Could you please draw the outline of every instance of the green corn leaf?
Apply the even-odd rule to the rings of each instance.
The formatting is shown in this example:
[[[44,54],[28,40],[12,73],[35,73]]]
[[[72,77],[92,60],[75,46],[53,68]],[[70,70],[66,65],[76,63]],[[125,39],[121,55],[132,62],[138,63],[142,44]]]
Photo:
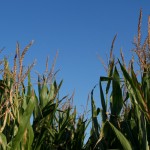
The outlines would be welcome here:
[[[48,131],[44,129],[41,131],[40,130],[40,134],[37,138],[35,145],[33,146],[33,150],[41,150],[42,145],[44,142],[45,135]],[[45,146],[46,146],[46,145],[45,144]]]
[[[41,89],[40,94],[40,99],[39,97],[40,101],[40,104],[41,108],[44,108],[48,102],[48,94],[47,96],[48,88],[45,80],[44,82]]]
[[[22,94],[25,94],[26,92],[26,88],[23,82],[21,82],[22,88]]]
[[[86,126],[85,125],[86,121],[84,121],[84,117],[83,116],[78,119],[78,120],[76,129],[74,133],[73,132],[74,136],[72,149],[82,149],[83,148],[83,144],[85,135]]]
[[[91,92],[91,100],[92,114],[92,129],[94,133],[95,138],[98,139],[99,135],[99,127],[100,129],[99,124],[97,118],[97,114],[98,116],[97,111],[94,100],[93,93],[96,86],[95,86]]]
[[[39,96],[40,98],[41,90],[41,80],[39,74],[38,77],[38,90]]]
[[[32,96],[31,91],[32,85],[31,84],[31,80],[30,73],[28,73],[28,82],[27,95],[27,105],[30,99],[31,94]]]
[[[31,123],[29,123],[26,130],[25,130],[21,144],[22,144],[22,149],[27,150],[31,150],[31,148],[34,136],[33,130],[31,125],[29,124]]]
[[[145,73],[144,73],[142,77],[142,90],[144,93],[144,97],[146,101],[149,111],[150,109],[150,100],[149,102],[150,96],[150,91],[149,93],[150,89],[150,71],[149,71]]]
[[[31,150],[32,145],[34,137],[34,134],[32,126],[29,124],[27,129],[28,131],[27,139],[28,139],[27,143],[28,147],[28,150]]]
[[[138,134],[137,132],[138,138],[138,139],[140,146],[141,149],[147,150],[148,145],[147,136],[148,132],[147,134],[146,124],[146,121],[142,111],[141,111],[137,105],[135,105],[134,110],[135,108],[134,113],[136,117],[136,122],[138,129]]]
[[[100,146],[100,144],[102,149],[103,149],[101,143],[102,139],[105,138],[109,139],[108,135],[109,136],[110,136],[109,127],[107,123],[108,122],[103,122],[100,130],[100,135],[94,146],[94,150],[96,150],[97,146]]]
[[[101,77],[100,78],[99,86],[100,88],[100,96],[102,107],[102,118],[103,122],[105,122],[107,118],[106,112],[107,108],[105,101],[103,90],[102,88]]]
[[[57,94],[58,94],[63,82],[63,81],[62,79],[58,86],[57,85],[56,81],[54,81],[55,93],[55,95],[54,100],[56,98]]]
[[[55,112],[58,105],[55,103],[51,104],[51,102],[47,103],[47,104],[42,110],[42,116],[45,117],[49,115],[49,114],[53,114]]]
[[[137,79],[136,75],[133,69],[133,64],[131,64],[131,75],[133,83],[140,92],[141,92],[141,89],[140,84]]]
[[[34,120],[39,116],[40,112],[39,107],[39,103],[38,98],[34,90],[34,97],[33,97],[35,100],[35,105],[33,113]]]
[[[9,144],[10,144],[11,148],[11,150],[15,150],[18,146],[22,139],[24,133],[26,129],[29,122],[30,122],[30,118],[34,108],[35,104],[35,99],[33,97],[33,95],[29,101],[28,105],[21,118],[20,119],[18,131],[16,135]]]
[[[55,93],[55,88],[53,82],[50,86],[50,90],[48,94],[48,100],[53,102],[54,101]]]
[[[108,74],[108,78],[111,78],[113,74],[114,62],[114,58],[112,61],[111,59],[109,66],[108,70],[109,70]],[[111,80],[108,80],[108,82],[106,88],[106,93],[107,95],[111,84]]]
[[[23,100],[22,100],[22,108],[23,108],[23,110],[26,110],[27,107],[28,105],[27,105],[27,102],[30,99],[25,96],[24,93],[22,95]],[[28,99],[28,100],[27,99]]]
[[[63,81],[62,79],[58,86],[58,91],[59,91],[62,85]]]
[[[3,150],[6,150],[7,142],[6,136],[2,133],[0,133],[0,150],[2,145]]]
[[[63,81],[62,79],[58,86],[57,85],[56,81],[53,81],[55,82],[51,84],[49,93],[48,94],[48,101],[51,101],[52,104],[56,98],[56,96],[57,96],[63,82]],[[63,97],[63,99],[64,99],[64,98]]]
[[[120,66],[123,73],[124,77],[127,82],[128,92],[131,93],[134,99],[133,99],[140,109],[144,112],[145,112],[146,115],[148,120],[150,120],[150,115],[148,113],[148,109],[146,104],[144,100],[142,95],[141,94],[141,93],[134,83],[132,79],[120,62],[119,60],[119,62]]]
[[[102,81],[107,81],[106,92],[107,95],[108,93],[110,88],[111,82],[111,81],[113,78],[112,79],[112,75],[111,73],[110,77],[106,77],[102,76],[100,78],[102,83]],[[113,73],[113,72],[112,71],[112,73]]]
[[[120,83],[120,79],[119,74],[116,67],[115,68],[113,76],[113,78],[112,87],[113,85],[112,90],[113,90],[112,95],[111,110],[112,115],[115,116],[113,115],[117,116],[119,115],[123,106],[123,102],[122,93],[120,86],[121,86]]]
[[[124,150],[132,150],[132,146],[131,145],[124,135],[112,124],[109,122],[108,123],[116,135],[122,146]]]

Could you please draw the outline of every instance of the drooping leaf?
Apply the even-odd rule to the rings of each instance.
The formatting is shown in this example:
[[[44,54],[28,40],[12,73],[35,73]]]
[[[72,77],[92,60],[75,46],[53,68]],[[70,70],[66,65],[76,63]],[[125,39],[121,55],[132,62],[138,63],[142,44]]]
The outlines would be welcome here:
[[[112,123],[108,122],[108,123],[116,135],[116,136],[120,142],[124,150],[132,150],[132,146],[128,140],[129,139],[125,139],[127,138],[115,127]]]

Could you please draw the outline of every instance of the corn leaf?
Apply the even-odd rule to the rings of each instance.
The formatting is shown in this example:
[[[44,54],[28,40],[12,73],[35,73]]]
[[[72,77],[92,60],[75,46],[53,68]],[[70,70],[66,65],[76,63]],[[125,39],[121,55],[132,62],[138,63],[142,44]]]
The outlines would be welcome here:
[[[35,104],[35,98],[34,100],[33,95],[29,101],[28,105],[24,113],[23,114],[23,115],[20,119],[18,131],[16,135],[9,144],[11,145],[11,150],[15,150],[18,146],[22,139],[24,133],[26,129],[29,122],[30,122],[30,118],[34,108]]]
[[[96,86],[95,86],[92,91],[91,94],[91,105],[92,109],[91,107],[92,113],[92,129],[94,133],[93,133],[96,139],[98,139],[99,135],[99,127],[100,129],[99,124],[97,118],[97,114],[98,116],[97,111],[94,100],[93,93]]]
[[[103,122],[105,122],[107,118],[106,112],[107,108],[105,101],[104,95],[102,87],[102,82],[101,84],[102,81],[100,80],[102,80],[100,76],[99,88],[100,86],[100,96],[102,108],[102,118]]]
[[[6,150],[7,142],[6,136],[2,133],[0,133],[0,150],[2,145],[3,150]]]
[[[120,79],[119,74],[116,68],[116,66],[114,72],[113,76],[113,80],[112,84],[113,82],[112,87],[113,85],[112,89],[113,91],[112,95],[111,110],[112,115],[115,116],[113,115],[117,116],[119,115],[122,108],[123,104],[122,92],[120,86]]]
[[[120,62],[119,60],[119,62],[120,66],[123,73],[125,79],[127,83],[128,91],[129,92],[132,94],[133,98],[133,99],[140,109],[146,114],[148,120],[149,118],[150,120],[150,115],[148,113],[148,109],[146,104],[144,100],[142,95],[141,94],[141,93],[134,83],[133,80],[127,72],[125,68],[124,68]]]
[[[132,147],[130,143],[122,133],[115,127],[112,123],[108,122],[110,126],[116,135],[122,146],[124,150],[132,150]]]

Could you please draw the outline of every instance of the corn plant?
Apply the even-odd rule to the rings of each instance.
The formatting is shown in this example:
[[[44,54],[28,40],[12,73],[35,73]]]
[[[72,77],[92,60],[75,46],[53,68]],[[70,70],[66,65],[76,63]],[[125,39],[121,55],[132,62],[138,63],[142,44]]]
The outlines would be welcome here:
[[[140,82],[134,70],[134,64],[132,60],[130,64],[128,69],[125,64],[123,55],[121,52],[122,59],[122,63],[118,59],[116,63],[113,56],[113,52],[114,42],[117,36],[115,36],[111,47],[109,63],[108,68],[108,77],[100,77],[99,87],[100,89],[100,96],[102,108],[96,108],[93,101],[93,90],[91,94],[92,108],[92,131],[91,136],[88,141],[91,149],[113,149],[136,150],[138,149],[149,150],[150,144],[150,138],[149,134],[150,128],[150,101],[149,103],[150,95],[149,89],[150,83],[150,74],[149,63],[150,57],[149,53],[150,49],[150,18],[149,16],[148,35],[143,45],[141,47],[141,25],[142,11],[140,11],[140,14],[138,28],[138,37],[134,44],[136,45],[134,51],[137,55],[139,59],[140,68],[141,76]],[[99,114],[101,112],[102,123],[100,124],[96,121]],[[106,83],[105,93],[104,94],[103,82],[107,82]],[[118,72],[118,67],[120,69]]]
[[[116,35],[114,38],[111,46],[109,63],[107,70],[107,76],[101,76],[99,82],[101,108],[95,106],[94,93],[95,86],[91,92],[91,119],[86,119],[84,114],[79,116],[75,108],[71,103],[72,97],[65,96],[60,98],[59,94],[63,81],[57,82],[56,81],[54,70],[56,59],[56,57],[49,73],[48,72],[48,61],[46,64],[46,74],[38,75],[38,83],[37,81],[38,91],[34,87],[31,78],[31,70],[35,63],[32,64],[25,70],[23,66],[23,60],[27,51],[33,42],[29,43],[21,53],[19,43],[17,43],[16,50],[16,54],[14,58],[14,64],[11,70],[8,60],[5,57],[0,63],[4,66],[2,74],[2,78],[0,81],[0,150],[45,150],[49,149],[56,150],[91,150],[102,149],[100,150],[113,149],[136,150],[138,149],[149,150],[150,146],[150,101],[149,103],[150,95],[150,48],[150,16],[148,23],[148,35],[142,46],[141,43],[141,28],[142,10],[140,14],[138,26],[138,35],[134,42],[135,46],[134,51],[138,58],[140,69],[140,80],[135,70],[133,61],[129,62],[129,67],[127,69],[122,52],[121,55],[122,61],[118,59],[117,62],[113,55],[114,41],[115,43]],[[90,122],[92,123],[89,138],[85,144],[85,140],[86,130]],[[27,79],[27,85],[25,84]]]
[[[26,150],[51,149],[55,150],[60,149],[84,149],[85,130],[86,130],[88,123],[89,122],[85,120],[84,115],[77,117],[76,108],[72,106],[69,102],[68,96],[64,96],[63,98],[59,99],[59,91],[63,82],[62,80],[58,85],[55,79],[54,72],[55,59],[51,69],[47,76],[44,73],[43,77],[38,76],[38,90],[35,90],[33,87],[30,75],[31,70],[34,65],[34,63],[25,71],[23,67],[23,60],[25,55],[32,43],[31,41],[25,48],[21,54],[20,50],[20,46],[17,42],[16,54],[14,58],[14,65],[12,71],[6,58],[3,61],[4,66],[2,79],[0,81],[0,149],[21,150]],[[26,77],[28,82],[26,87],[25,82]],[[48,63],[46,65],[46,73],[47,71]],[[31,118],[32,114],[34,116]],[[32,119],[33,125],[31,122]]]
[[[36,106],[34,110],[34,114],[33,125],[34,133],[35,135],[33,143],[32,148],[36,150],[41,149],[69,149],[82,149],[84,145],[85,132],[86,126],[86,121],[84,121],[84,117],[83,116],[78,119],[78,121],[77,122],[76,113],[76,109],[71,108],[70,103],[68,107],[66,104],[60,107],[58,106],[60,106],[62,102],[66,97],[63,97],[63,98],[59,100],[57,96],[59,90],[61,86],[62,82],[61,81],[59,85],[58,86],[55,80],[53,83],[50,87],[50,91],[47,87],[45,82],[45,78],[43,78],[44,81],[42,85],[39,84],[39,100],[35,94],[36,100]]]
[[[23,69],[23,60],[26,53],[28,49],[32,44],[32,41],[31,43],[30,42],[25,48],[21,54],[20,55],[20,50],[19,45],[17,42],[16,54],[14,58],[14,66],[12,70],[10,70],[9,65],[9,64],[6,58],[3,61],[4,66],[3,73],[3,78],[0,83],[0,133],[1,145],[1,149],[30,149],[33,139],[33,131],[32,127],[30,123],[30,118],[34,108],[35,102],[33,92],[33,90],[30,96],[25,90],[24,83],[23,84],[24,81],[34,64],[34,62],[25,72]],[[29,90],[29,86],[27,89]],[[18,62],[16,61],[19,60]]]

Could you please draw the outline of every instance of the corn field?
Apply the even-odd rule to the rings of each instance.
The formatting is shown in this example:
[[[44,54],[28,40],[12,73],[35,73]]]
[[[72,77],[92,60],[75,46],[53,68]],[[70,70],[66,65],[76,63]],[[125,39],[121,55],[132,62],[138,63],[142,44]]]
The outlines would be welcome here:
[[[33,42],[29,43],[21,52],[19,43],[16,44],[16,54],[13,60],[13,68],[11,69],[7,58],[4,58],[1,62],[2,69],[0,83],[0,150],[99,150],[119,149],[130,150],[150,150],[150,64],[150,16],[148,20],[148,34],[143,44],[141,44],[141,33],[142,11],[140,11],[137,36],[134,40],[134,46],[133,53],[138,57],[139,71],[135,72],[135,64],[132,58],[128,65],[125,63],[123,53],[120,53],[121,58],[116,60],[113,54],[114,43],[116,38],[116,35],[112,42],[110,53],[109,63],[107,67],[107,76],[100,76],[99,83],[99,87],[101,106],[95,106],[94,87],[90,94],[91,108],[91,116],[89,120],[84,113],[79,116],[75,106],[71,105],[72,97],[65,96],[60,98],[59,94],[63,81],[57,82],[54,69],[56,58],[55,58],[50,71],[38,76],[37,79],[37,90],[34,88],[31,76],[31,71],[34,66],[34,63],[29,66],[25,70],[23,63],[24,58],[29,48],[32,46]],[[87,131],[91,133],[86,142],[85,141]],[[90,131],[86,129],[91,125]],[[48,64],[46,62],[46,71]]]

